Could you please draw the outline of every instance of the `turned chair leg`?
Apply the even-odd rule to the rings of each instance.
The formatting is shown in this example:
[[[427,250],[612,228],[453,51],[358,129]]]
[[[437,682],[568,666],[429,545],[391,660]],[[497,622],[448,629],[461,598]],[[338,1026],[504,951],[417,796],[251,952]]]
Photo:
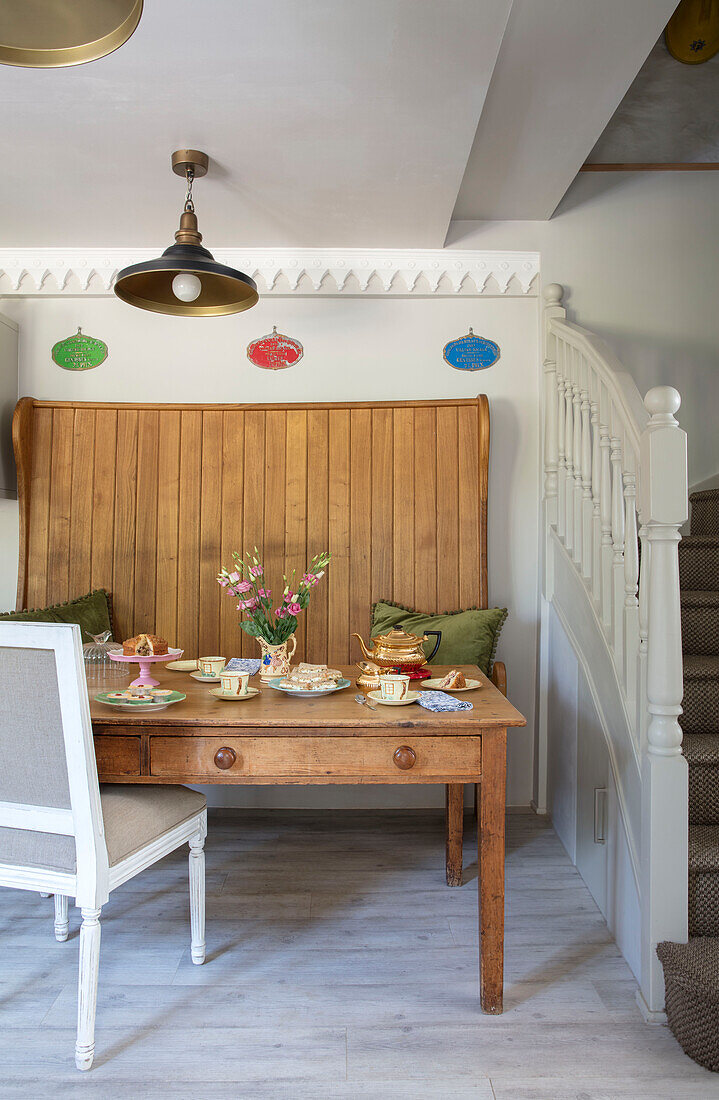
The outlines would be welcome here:
[[[201,831],[189,840],[190,849],[189,858],[190,916],[191,930],[191,954],[192,962],[197,965],[204,963],[206,951],[205,934],[205,860],[204,847],[205,833]]]
[[[55,894],[54,899],[55,916],[54,927],[56,941],[63,942],[68,939],[69,927],[69,899],[67,895]]]
[[[80,935],[77,1034],[75,1059],[78,1070],[89,1070],[93,1063],[95,1044],[94,1038],[101,934],[99,919],[101,908],[83,908]]]

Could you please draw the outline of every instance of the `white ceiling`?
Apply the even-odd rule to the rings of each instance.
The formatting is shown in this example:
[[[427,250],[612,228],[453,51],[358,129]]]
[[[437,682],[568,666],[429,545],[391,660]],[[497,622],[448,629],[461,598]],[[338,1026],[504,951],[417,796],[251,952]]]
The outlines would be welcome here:
[[[184,196],[182,182],[170,172],[169,154],[178,147],[203,148],[211,157],[210,175],[196,184],[196,204],[206,246],[442,247],[451,218],[548,218],[614,111],[672,11],[671,0],[419,0],[262,0],[148,0],[137,33],[117,53],[84,67],[42,71],[0,66],[3,144],[6,151],[0,208],[0,247],[158,246],[171,243]]]

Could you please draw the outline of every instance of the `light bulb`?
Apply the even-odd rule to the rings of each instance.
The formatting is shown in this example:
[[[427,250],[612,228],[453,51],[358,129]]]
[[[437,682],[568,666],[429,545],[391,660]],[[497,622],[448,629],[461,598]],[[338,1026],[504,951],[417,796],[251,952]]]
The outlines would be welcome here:
[[[173,278],[172,285],[173,292],[178,299],[184,302],[189,303],[195,301],[201,293],[202,287],[201,281],[196,275],[185,272],[180,272]]]

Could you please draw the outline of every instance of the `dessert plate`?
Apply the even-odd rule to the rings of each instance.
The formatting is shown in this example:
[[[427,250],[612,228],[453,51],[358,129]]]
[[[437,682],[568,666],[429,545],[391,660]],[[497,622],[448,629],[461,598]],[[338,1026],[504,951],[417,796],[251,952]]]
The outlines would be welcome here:
[[[367,693],[368,697],[378,704],[392,706],[403,706],[416,702],[420,694],[418,691],[408,691],[406,695],[401,699],[397,700],[393,699],[383,699],[379,690],[374,690]]]
[[[442,678],[433,678],[422,681],[421,687],[432,690],[439,690],[451,693],[455,693],[475,690],[482,687],[481,682],[473,679],[466,679],[466,686],[457,688],[441,687]]]
[[[202,683],[219,683],[221,680],[221,676],[207,676],[198,671],[191,671],[189,674],[192,678]]]
[[[324,688],[312,690],[304,690],[296,688],[294,685],[282,686],[286,683],[282,677],[278,677],[268,681],[269,686],[276,690],[280,690],[292,696],[308,698],[324,696],[344,689],[350,686],[351,680],[344,678],[340,679],[337,684]]]
[[[223,692],[221,688],[211,688],[209,693],[216,698],[228,701],[243,701],[261,694],[261,690],[253,687],[248,687],[247,694],[243,695],[237,695]]]
[[[140,711],[156,711],[161,710],[174,703],[180,702],[186,698],[185,693],[174,691],[167,692],[163,690],[161,694],[155,694],[153,701],[141,697],[134,700],[130,698],[123,692],[102,692],[95,696],[96,701],[107,705],[129,710]]]
[[[174,671],[191,672],[197,669],[197,660],[185,659],[187,660],[176,660],[171,662],[166,665],[166,668]]]

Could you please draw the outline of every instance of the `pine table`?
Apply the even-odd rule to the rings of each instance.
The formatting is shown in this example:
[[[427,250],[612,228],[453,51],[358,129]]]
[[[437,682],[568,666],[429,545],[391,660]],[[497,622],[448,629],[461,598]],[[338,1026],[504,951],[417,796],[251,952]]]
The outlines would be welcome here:
[[[120,783],[329,784],[448,784],[450,791],[461,791],[465,782],[478,785],[478,879],[480,934],[480,1001],[485,1013],[502,1013],[504,921],[504,831],[507,727],[526,725],[525,719],[497,688],[473,666],[461,666],[466,676],[480,680],[482,688],[457,696],[473,703],[472,711],[433,713],[415,705],[371,709],[355,702],[356,687],[310,699],[295,698],[252,679],[250,684],[261,688],[261,694],[245,701],[227,703],[210,695],[208,687],[188,675],[155,667],[153,673],[163,686],[185,692],[188,698],[156,713],[115,709],[93,700],[99,690],[118,690],[118,678],[90,685],[91,712],[100,782]],[[453,802],[450,794],[447,809],[447,863],[456,881],[461,881],[462,800]],[[342,673],[353,681],[357,671],[343,667]],[[447,669],[433,665],[433,674],[440,677]]]

